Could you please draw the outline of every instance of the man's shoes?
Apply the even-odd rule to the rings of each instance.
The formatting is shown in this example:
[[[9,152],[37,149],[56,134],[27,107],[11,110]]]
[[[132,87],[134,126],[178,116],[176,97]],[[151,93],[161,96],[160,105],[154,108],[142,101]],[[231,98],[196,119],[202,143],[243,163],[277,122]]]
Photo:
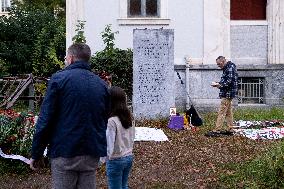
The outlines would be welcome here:
[[[224,131],[216,130],[212,130],[214,131],[209,131],[206,133],[205,134],[206,137],[217,137],[226,136],[230,136],[234,135],[234,132],[232,131],[222,130]]]
[[[220,131],[207,131],[209,132],[205,133],[205,136],[208,137],[220,137],[221,136]]]
[[[220,134],[229,136],[234,135],[234,131],[230,130],[223,130],[225,131],[220,131]]]

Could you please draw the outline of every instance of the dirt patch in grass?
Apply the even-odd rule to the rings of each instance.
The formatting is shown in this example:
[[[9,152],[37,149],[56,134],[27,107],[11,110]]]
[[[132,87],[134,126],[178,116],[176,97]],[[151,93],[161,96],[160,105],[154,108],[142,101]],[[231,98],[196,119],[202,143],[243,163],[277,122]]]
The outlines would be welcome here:
[[[279,141],[256,141],[237,136],[231,136],[215,138],[210,138],[203,136],[207,129],[202,129],[195,132],[188,130],[183,130],[178,132],[167,129],[165,124],[155,123],[155,127],[162,128],[169,138],[169,142],[135,142],[134,151],[135,159],[129,182],[130,188],[138,189],[141,188],[176,188],[180,189],[185,188],[218,188],[219,178],[220,174],[231,174],[224,165],[242,162],[253,158],[265,151],[272,145]],[[26,175],[7,174],[0,176],[0,188],[6,189],[11,188],[15,189],[34,188],[47,189],[51,188],[51,179],[49,170],[45,170],[40,173],[30,173]],[[106,181],[105,166],[98,168],[97,176],[98,188],[107,188]]]

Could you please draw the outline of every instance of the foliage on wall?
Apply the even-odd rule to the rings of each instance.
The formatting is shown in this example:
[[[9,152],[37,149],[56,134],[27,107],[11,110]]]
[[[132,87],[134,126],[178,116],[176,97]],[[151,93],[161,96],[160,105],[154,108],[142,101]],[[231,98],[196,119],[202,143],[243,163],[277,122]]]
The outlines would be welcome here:
[[[78,19],[75,31],[76,33],[74,37],[72,37],[72,42],[75,43],[86,43],[86,37],[84,36],[84,32],[85,22],[87,21],[83,21],[79,20]]]

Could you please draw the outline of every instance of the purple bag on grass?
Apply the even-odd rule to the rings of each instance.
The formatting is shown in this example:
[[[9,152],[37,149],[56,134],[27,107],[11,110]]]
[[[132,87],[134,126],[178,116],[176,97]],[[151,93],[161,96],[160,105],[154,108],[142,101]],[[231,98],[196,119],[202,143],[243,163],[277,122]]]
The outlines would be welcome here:
[[[171,116],[170,119],[170,123],[169,121],[168,127],[171,129],[179,130],[185,128],[183,127],[184,125],[184,117],[182,116]]]

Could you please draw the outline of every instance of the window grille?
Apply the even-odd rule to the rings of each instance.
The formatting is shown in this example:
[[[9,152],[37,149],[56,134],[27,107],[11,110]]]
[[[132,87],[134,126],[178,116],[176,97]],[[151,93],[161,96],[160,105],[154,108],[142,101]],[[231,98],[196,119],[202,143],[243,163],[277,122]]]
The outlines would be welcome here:
[[[160,15],[160,0],[128,0],[128,17],[159,17]]]
[[[264,78],[253,78],[243,77],[238,79],[238,102],[241,104],[263,104],[264,102]]]

